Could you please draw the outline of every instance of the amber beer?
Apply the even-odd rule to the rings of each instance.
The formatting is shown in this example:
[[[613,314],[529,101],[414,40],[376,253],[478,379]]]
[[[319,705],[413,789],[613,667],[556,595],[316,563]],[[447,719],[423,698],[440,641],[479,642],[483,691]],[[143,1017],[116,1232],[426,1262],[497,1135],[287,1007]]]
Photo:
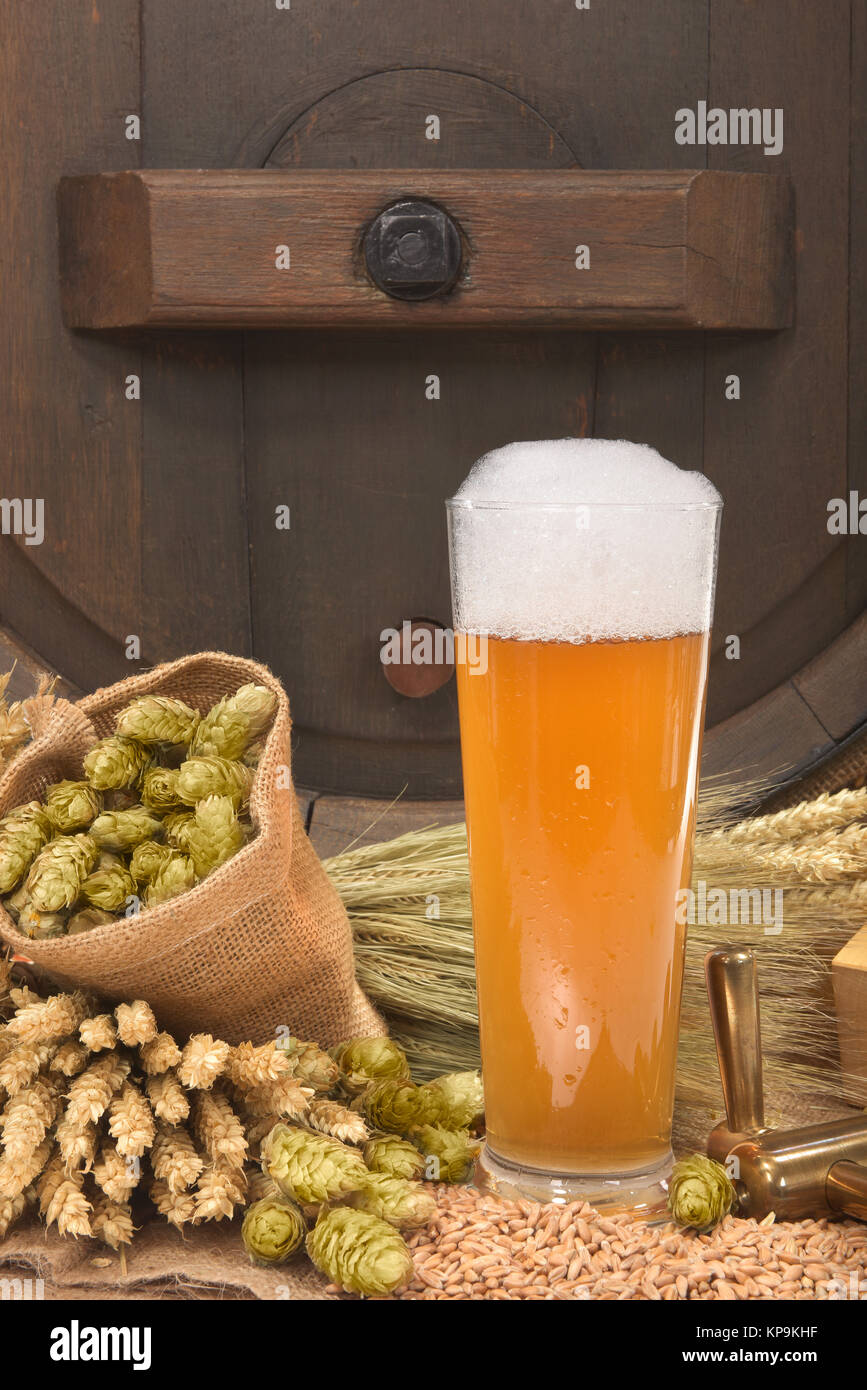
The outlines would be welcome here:
[[[583,1196],[640,1209],[661,1199],[671,1162],[670,1144],[685,930],[676,911],[678,892],[689,885],[707,668],[709,611],[717,512],[702,533],[700,520],[690,523],[709,552],[710,565],[691,581],[702,586],[704,603],[685,603],[685,630],[668,632],[670,592],[646,635],[632,635],[624,603],[634,599],[640,615],[651,593],[637,594],[633,575],[618,594],[616,575],[598,605],[608,615],[596,637],[585,593],[575,612],[554,583],[549,596],[561,608],[568,635],[538,611],[547,565],[562,568],[566,586],[587,575],[599,585],[640,523],[631,513],[624,538],[608,513],[594,543],[579,535],[544,538],[568,525],[562,511],[525,519],[502,507],[503,547],[493,543],[500,521],[490,503],[480,503],[479,526],[484,535],[462,571],[462,550],[473,551],[476,522],[460,495],[452,505],[452,548],[457,632],[481,638],[480,624],[459,624],[488,607],[493,621],[483,663],[470,664],[461,654],[478,647],[457,640],[457,670],[487,1124],[482,1176],[492,1186],[541,1198]],[[528,581],[537,583],[524,612],[515,567],[502,562],[528,527]],[[652,534],[644,561],[652,565],[658,542]],[[681,558],[695,560],[695,536]],[[658,513],[647,525],[666,531]]]
[[[663,1161],[669,1149],[684,934],[674,917],[675,892],[689,883],[707,637],[692,634],[665,639],[579,644],[489,639],[486,676],[458,667],[466,804],[471,840],[474,913],[489,1144],[503,1159],[535,1169],[586,1172],[651,1168]],[[566,767],[567,747],[580,762]]]

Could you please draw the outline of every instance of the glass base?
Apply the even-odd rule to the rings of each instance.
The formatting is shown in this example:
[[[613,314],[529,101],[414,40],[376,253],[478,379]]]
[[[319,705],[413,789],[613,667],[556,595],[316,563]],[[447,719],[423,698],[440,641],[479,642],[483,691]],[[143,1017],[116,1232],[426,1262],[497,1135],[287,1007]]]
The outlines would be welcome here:
[[[494,1154],[486,1143],[476,1163],[475,1181],[481,1189],[511,1200],[527,1200],[564,1205],[576,1201],[585,1201],[603,1213],[629,1213],[649,1219],[664,1220],[670,1219],[667,1209],[668,1186],[675,1157],[670,1150],[663,1160],[651,1170],[607,1175],[553,1173],[511,1163]]]

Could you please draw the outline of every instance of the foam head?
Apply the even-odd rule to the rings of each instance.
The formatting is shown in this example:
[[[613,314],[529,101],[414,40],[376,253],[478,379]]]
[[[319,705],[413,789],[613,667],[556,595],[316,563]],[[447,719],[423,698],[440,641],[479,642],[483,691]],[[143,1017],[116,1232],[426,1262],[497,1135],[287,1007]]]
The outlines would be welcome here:
[[[708,630],[711,621],[720,495],[704,475],[682,470],[646,445],[599,439],[565,439],[511,444],[479,458],[449,505],[455,629],[528,639],[579,641],[661,637]]]

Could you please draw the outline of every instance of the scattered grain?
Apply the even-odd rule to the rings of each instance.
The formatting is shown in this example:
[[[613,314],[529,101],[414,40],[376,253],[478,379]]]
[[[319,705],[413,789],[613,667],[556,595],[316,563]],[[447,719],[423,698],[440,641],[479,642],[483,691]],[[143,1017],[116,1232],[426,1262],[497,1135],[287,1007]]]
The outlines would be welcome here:
[[[834,1297],[842,1282],[848,1289],[853,1273],[859,1282],[867,1277],[867,1231],[856,1221],[759,1222],[728,1217],[715,1231],[701,1235],[664,1223],[655,1224],[622,1216],[601,1216],[583,1202],[552,1206],[498,1199],[472,1188],[432,1186],[439,1210],[426,1230],[412,1232],[409,1241],[415,1263],[415,1278],[397,1298],[412,1300],[666,1300],[820,1299]]]

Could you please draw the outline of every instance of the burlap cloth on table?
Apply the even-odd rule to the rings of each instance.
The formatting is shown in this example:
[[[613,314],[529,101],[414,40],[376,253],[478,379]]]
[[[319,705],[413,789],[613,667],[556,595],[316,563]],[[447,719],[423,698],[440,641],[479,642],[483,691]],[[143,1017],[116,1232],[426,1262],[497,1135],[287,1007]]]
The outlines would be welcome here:
[[[45,1300],[95,1300],[184,1299],[335,1300],[338,1296],[326,1292],[327,1280],[315,1270],[303,1254],[285,1265],[270,1269],[252,1266],[241,1244],[239,1219],[229,1223],[209,1223],[182,1234],[160,1219],[144,1222],[127,1251],[127,1275],[122,1275],[118,1255],[92,1240],[63,1238],[54,1229],[47,1232],[35,1218],[14,1227],[0,1246],[0,1278],[43,1278]]]
[[[42,796],[48,783],[82,776],[82,757],[97,739],[113,733],[116,713],[136,696],[155,693],[179,697],[201,712],[248,681],[266,685],[277,696],[277,709],[254,780],[249,811],[257,834],[237,855],[183,897],[82,934],[35,942],[21,935],[9,915],[0,909],[0,935],[21,955],[32,960],[64,986],[84,987],[113,1002],[143,998],[153,1007],[161,1026],[184,1038],[192,1031],[207,1031],[231,1043],[268,1041],[281,1027],[329,1046],[351,1035],[384,1033],[384,1024],[355,981],[351,929],[343,904],[320,864],[302,825],[291,775],[290,708],[283,687],[267,668],[247,659],[207,652],[162,665],[71,703],[58,699],[35,740],[16,758],[0,780],[0,816],[15,805]]]

